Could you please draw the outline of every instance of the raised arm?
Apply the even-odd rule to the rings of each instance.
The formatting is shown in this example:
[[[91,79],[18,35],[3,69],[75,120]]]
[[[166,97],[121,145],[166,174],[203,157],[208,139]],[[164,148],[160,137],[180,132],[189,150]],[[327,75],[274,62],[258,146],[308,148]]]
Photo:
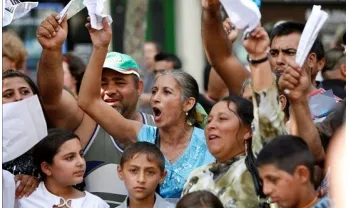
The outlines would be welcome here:
[[[307,98],[308,92],[310,85],[310,80],[309,76],[305,70],[301,70],[297,64],[293,63],[285,71],[280,78],[279,82],[279,86],[281,90],[287,89],[291,90],[287,97],[290,102],[290,119],[291,127],[290,134],[298,136],[305,140],[317,162],[322,162],[325,158],[325,154],[324,149],[321,142],[318,131],[312,119],[308,102]]]
[[[62,46],[67,36],[68,26],[66,17],[60,25],[57,22],[59,18],[57,14],[53,14],[48,17],[42,22],[37,30],[37,38],[43,49],[38,68],[38,86],[43,106],[48,117],[48,123],[55,127],[67,129],[74,131],[80,126],[84,117],[84,113],[77,105],[76,99],[68,92],[63,89],[64,80],[63,80],[62,57]]]
[[[279,97],[274,74],[272,73],[270,64],[268,60],[268,56],[269,38],[267,33],[263,27],[259,26],[252,32],[250,38],[244,41],[244,46],[248,53],[252,77],[253,102],[254,112],[254,121],[255,127],[253,133],[253,138],[252,142],[253,152],[258,152],[262,147],[264,143],[279,135],[286,134],[286,128],[284,122],[284,115],[279,102]]]
[[[210,71],[209,77],[208,90],[208,95],[212,100],[217,101],[229,95],[229,90],[226,85],[224,81],[217,73],[213,67],[212,67]]]
[[[220,11],[220,4],[219,0],[202,0],[203,11],[202,16],[202,34],[203,44],[205,48],[207,55],[210,60],[212,66],[220,76],[225,82],[231,93],[239,95],[244,81],[251,75],[248,70],[244,68],[244,67],[232,53],[231,43],[228,39],[225,33],[222,22]]]
[[[111,135],[122,143],[125,144],[136,142],[138,133],[143,124],[139,122],[126,119],[116,110],[103,101],[100,95],[100,90],[103,65],[111,38],[111,29],[104,17],[103,22],[104,29],[96,30],[92,29],[90,23],[86,23],[86,27],[88,28],[93,45],[93,50],[82,81],[78,99],[78,104],[84,111],[107,131]]]

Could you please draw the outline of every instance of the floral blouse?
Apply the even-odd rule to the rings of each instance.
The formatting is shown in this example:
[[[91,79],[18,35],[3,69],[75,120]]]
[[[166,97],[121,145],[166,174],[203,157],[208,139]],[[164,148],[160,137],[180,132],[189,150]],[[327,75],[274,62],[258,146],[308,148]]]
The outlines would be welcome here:
[[[246,155],[242,155],[234,158],[226,163],[223,164],[215,162],[201,167],[192,172],[184,187],[182,195],[192,192],[202,190],[208,190],[215,194],[222,202],[225,208],[249,208],[258,207],[258,198],[256,194],[251,174],[248,170],[245,164]],[[287,134],[287,130],[283,121],[284,115],[279,102],[278,91],[275,84],[269,89],[259,92],[253,92],[254,120],[252,126],[253,131],[252,146],[252,150],[256,156],[265,143],[269,141],[278,135]]]

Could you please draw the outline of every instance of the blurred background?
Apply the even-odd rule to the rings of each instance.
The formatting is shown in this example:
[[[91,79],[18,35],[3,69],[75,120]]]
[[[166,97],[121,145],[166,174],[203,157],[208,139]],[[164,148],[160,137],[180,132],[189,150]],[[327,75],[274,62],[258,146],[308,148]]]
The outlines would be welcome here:
[[[139,65],[143,67],[143,57],[142,59],[144,41],[154,41],[160,44],[163,51],[176,54],[182,61],[184,70],[188,72],[194,76],[203,90],[204,68],[206,64],[201,38],[201,0],[105,0],[104,14],[109,14],[113,17],[113,22],[112,26],[113,32],[112,44],[110,46],[110,51],[126,52],[135,57]],[[321,32],[321,36],[326,50],[340,43],[342,34],[345,30],[346,20],[346,0],[262,0],[261,5],[262,23],[269,32],[272,29],[273,25],[280,21],[287,20],[297,21],[305,23],[314,4],[318,5],[322,5],[322,9],[329,13],[329,18],[325,24]],[[69,1],[67,0],[40,0],[38,7],[34,9],[22,19],[14,21],[8,26],[3,28],[3,30],[13,30],[20,36],[24,43],[28,53],[28,57],[26,65],[27,72],[35,79],[37,63],[41,53],[41,48],[36,39],[36,30],[38,26],[50,13],[55,12],[59,13]],[[84,27],[88,13],[86,8],[69,20],[69,29],[68,38],[64,46],[64,52],[72,51],[84,59],[87,64],[92,48],[88,32]],[[245,63],[246,54],[240,43],[236,43],[233,48],[241,61]]]

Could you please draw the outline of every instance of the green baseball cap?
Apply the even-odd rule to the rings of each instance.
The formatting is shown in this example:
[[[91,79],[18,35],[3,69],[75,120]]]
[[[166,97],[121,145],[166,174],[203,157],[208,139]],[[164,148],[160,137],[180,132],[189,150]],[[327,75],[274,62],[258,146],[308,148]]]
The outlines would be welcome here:
[[[103,67],[104,68],[106,68],[111,69],[123,74],[133,74],[140,78],[139,72],[139,68],[137,64],[134,59],[133,59],[128,55],[116,52],[108,52]]]

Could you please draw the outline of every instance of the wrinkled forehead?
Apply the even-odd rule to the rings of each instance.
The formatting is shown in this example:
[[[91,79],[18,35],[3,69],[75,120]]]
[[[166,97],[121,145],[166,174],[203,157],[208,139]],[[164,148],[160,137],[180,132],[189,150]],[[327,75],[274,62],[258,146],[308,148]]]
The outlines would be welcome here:
[[[290,48],[297,49],[298,47],[301,36],[301,34],[296,32],[294,32],[287,35],[275,36],[270,44],[271,49],[288,49]]]

